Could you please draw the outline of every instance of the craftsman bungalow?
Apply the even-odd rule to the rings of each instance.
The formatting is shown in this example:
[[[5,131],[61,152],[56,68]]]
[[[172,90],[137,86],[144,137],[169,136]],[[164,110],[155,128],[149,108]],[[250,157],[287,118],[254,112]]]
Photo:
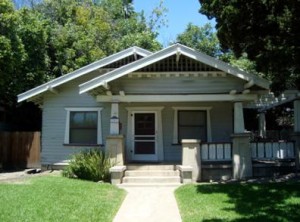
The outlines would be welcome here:
[[[183,178],[185,172],[193,171],[194,180],[209,179],[215,173],[201,169],[201,165],[210,161],[224,163],[222,167],[229,170],[223,174],[231,177],[240,178],[252,176],[251,156],[256,155],[257,147],[250,149],[249,136],[244,127],[243,106],[257,101],[259,96],[268,92],[269,84],[266,80],[233,67],[223,62],[180,44],[176,44],[154,53],[137,47],[130,48],[95,62],[75,71],[55,79],[19,95],[18,101],[31,101],[39,105],[43,109],[41,166],[53,167],[66,164],[71,154],[90,147],[104,147],[115,156],[117,165],[128,165],[132,163],[170,163],[180,165],[181,174]],[[111,172],[123,172],[127,167],[120,167]],[[290,156],[295,155],[287,149]],[[206,175],[201,177],[201,172]],[[222,177],[222,173],[216,173]]]

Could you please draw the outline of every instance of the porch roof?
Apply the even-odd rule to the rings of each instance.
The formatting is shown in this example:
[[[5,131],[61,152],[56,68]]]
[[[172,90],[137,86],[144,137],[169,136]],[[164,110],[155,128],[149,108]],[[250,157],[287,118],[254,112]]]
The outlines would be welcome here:
[[[100,86],[106,87],[108,83],[114,80],[122,77],[128,74],[160,61],[171,56],[176,55],[180,60],[180,55],[183,55],[187,57],[195,60],[201,62],[226,73],[234,76],[247,82],[248,83],[244,84],[250,87],[255,85],[264,89],[269,89],[269,82],[261,77],[251,74],[239,69],[233,67],[221,61],[207,55],[185,46],[180,44],[175,44],[171,46],[161,50],[148,56],[136,61],[118,68],[103,75],[95,78],[78,86],[80,87],[79,93],[81,94],[90,91]]]
[[[135,46],[133,47],[132,47],[112,55],[104,58],[88,65],[67,74],[54,79],[46,83],[36,87],[23,93],[18,95],[18,102],[21,102],[37,96],[47,91],[52,91],[56,92],[54,88],[72,80],[82,76],[96,70],[107,66],[121,60],[125,58],[133,55],[134,56],[138,55],[142,57],[150,56],[153,53],[149,51]]]

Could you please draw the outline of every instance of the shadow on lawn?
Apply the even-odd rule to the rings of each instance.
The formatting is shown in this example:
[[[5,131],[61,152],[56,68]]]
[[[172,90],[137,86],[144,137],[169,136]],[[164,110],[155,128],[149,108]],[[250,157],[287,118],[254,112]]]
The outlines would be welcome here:
[[[202,185],[197,185],[197,191],[204,194],[213,193],[222,193],[227,194],[230,203],[234,204],[235,208],[224,209],[222,210],[230,211],[234,211],[240,215],[241,219],[230,220],[233,221],[279,221],[300,221],[300,202],[294,203],[290,200],[286,200],[290,198],[300,198],[300,183],[275,183],[273,184],[224,184]],[[214,219],[203,220],[205,221],[215,222],[226,221],[221,219]]]

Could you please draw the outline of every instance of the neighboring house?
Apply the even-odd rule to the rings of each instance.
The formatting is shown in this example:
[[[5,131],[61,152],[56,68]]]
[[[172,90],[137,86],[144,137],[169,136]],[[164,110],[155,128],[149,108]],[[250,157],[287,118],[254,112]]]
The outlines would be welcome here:
[[[243,111],[243,106],[252,103],[257,100],[260,95],[268,93],[270,84],[266,80],[233,67],[223,62],[180,44],[176,44],[154,53],[135,47],[130,48],[110,56],[23,93],[18,96],[18,101],[31,101],[39,105],[43,111],[41,164],[46,165],[64,164],[72,154],[89,147],[107,146],[106,139],[109,135],[124,135],[125,149],[125,163],[136,162],[163,162],[182,163],[183,154],[182,139],[192,139],[201,140],[202,148],[202,160],[231,160],[234,153],[234,135],[240,135],[245,133]],[[233,140],[233,149],[231,144]]]

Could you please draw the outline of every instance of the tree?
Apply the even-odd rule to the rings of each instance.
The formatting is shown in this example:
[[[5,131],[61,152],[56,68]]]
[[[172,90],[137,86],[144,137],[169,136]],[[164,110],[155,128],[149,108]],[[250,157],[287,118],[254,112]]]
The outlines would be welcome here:
[[[1,15],[0,18],[0,85],[1,103],[9,106],[16,103],[16,95],[21,92],[45,81],[44,76],[47,71],[48,56],[47,58],[45,47],[47,37],[44,28],[43,22],[39,20],[38,15],[31,12],[25,9],[18,11],[14,10],[12,2],[8,0],[4,0],[0,5],[0,11]],[[36,47],[38,45],[41,47]]]
[[[255,68],[255,63],[249,60],[245,54],[242,55],[238,58],[233,54],[231,50],[223,51],[220,46],[220,43],[216,34],[210,23],[208,23],[201,27],[189,23],[185,31],[177,36],[176,41],[180,43],[195,49],[206,54],[219,59],[236,67],[245,71],[257,74]]]
[[[5,106],[11,116],[11,121],[21,126],[26,119],[30,124],[39,118],[25,118],[19,114],[30,113],[41,114],[28,103],[17,104],[16,99],[18,94],[41,84],[49,80],[60,76],[128,47],[135,45],[150,50],[158,50],[161,46],[155,38],[158,34],[154,32],[141,14],[135,12],[130,0],[15,0],[16,8],[10,0],[1,0],[0,6],[0,107]]]
[[[277,0],[272,0],[268,1],[262,0],[253,1],[233,0],[224,1],[220,0],[199,0],[201,7],[200,12],[208,16],[209,19],[216,18],[216,23],[217,35],[220,41],[221,47],[226,50],[231,49],[237,57],[245,53],[250,60],[256,62],[256,71],[265,73],[263,74],[272,81],[272,88],[275,92],[279,92],[287,88],[294,87],[300,88],[300,45],[299,41],[300,35],[300,1],[292,0],[281,1]]]
[[[213,32],[213,30],[212,26],[208,23],[201,27],[194,25],[190,22],[185,30],[185,31],[177,36],[176,41],[180,43],[195,49],[204,53],[211,56],[216,57],[216,58],[220,56],[222,52],[221,51],[219,41],[217,37],[215,32]]]

